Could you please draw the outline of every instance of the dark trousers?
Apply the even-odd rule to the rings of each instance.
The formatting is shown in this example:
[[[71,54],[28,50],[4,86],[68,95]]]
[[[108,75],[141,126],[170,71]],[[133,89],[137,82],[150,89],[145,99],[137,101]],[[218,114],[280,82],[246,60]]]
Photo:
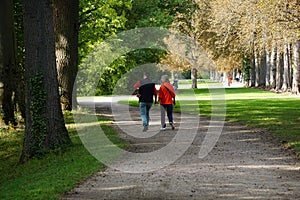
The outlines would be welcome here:
[[[160,105],[161,117],[161,126],[164,127],[165,127],[165,114],[167,111],[167,115],[169,122],[169,123],[173,123],[173,114],[172,116],[173,110],[173,105],[171,104],[162,104]]]

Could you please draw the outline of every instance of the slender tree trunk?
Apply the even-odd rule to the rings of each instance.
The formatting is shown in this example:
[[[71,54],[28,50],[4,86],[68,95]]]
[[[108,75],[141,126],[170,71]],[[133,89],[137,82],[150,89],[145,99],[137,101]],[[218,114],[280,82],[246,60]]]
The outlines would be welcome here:
[[[255,87],[256,83],[256,58],[255,54],[253,54],[252,59],[251,65],[251,69],[250,73],[251,72],[250,76],[251,78],[250,87]]]
[[[278,50],[277,54],[276,71],[276,86],[275,90],[278,91],[280,91],[282,89],[283,79],[283,70],[284,64],[283,57],[283,53]]]
[[[252,64],[251,59],[249,59],[245,57],[243,60],[242,67],[243,65],[242,73],[242,77],[241,77],[243,82],[245,82],[245,86],[248,87],[252,86],[251,85],[251,66],[252,68],[251,62]]]
[[[288,43],[284,45],[284,66],[283,77],[283,81],[282,90],[285,91],[291,90],[291,79],[292,81],[291,72],[291,60],[290,47],[290,43],[289,45]]]
[[[215,71],[211,69],[210,70],[210,80],[214,80],[212,81],[216,80]]]
[[[254,55],[255,75],[255,87],[256,87],[260,86],[260,68],[259,59],[259,55],[260,54],[256,53]]]
[[[270,86],[270,73],[271,75],[270,71],[271,67],[270,65],[271,55],[269,51],[267,49],[266,54],[266,68],[265,73],[266,71],[265,81],[265,85],[268,89]]]
[[[236,77],[237,71],[237,69],[233,69],[232,72],[232,80],[234,81]]]
[[[57,73],[55,58],[55,42],[54,37],[53,14],[52,0],[42,0],[38,1],[32,0],[26,0],[23,5],[24,7],[24,25],[25,47],[26,50],[25,55],[26,62],[25,63],[26,103],[26,122],[25,136],[23,146],[23,151],[19,162],[24,162],[34,156],[42,156],[51,149],[54,149],[71,143],[68,133],[65,126],[59,99]]]
[[[55,33],[56,55],[56,61],[57,65],[58,79],[60,91],[60,96],[63,110],[72,110],[72,97],[73,87],[76,77],[78,69],[78,33],[79,25],[78,27],[79,4],[79,0],[54,0],[54,23]],[[77,99],[74,96],[73,100]],[[73,103],[76,104],[76,101]]]
[[[298,40],[294,43],[293,50],[294,60],[293,75],[292,92],[296,94],[299,94],[300,92],[300,60],[300,40]]]
[[[9,124],[16,125],[17,123],[15,118],[14,109],[14,102],[13,100],[14,92],[16,89],[16,85],[15,74],[17,70],[16,41],[14,28],[13,11],[13,0],[2,0],[0,3],[0,82],[2,86],[3,93],[0,98],[2,99],[0,107],[2,107],[4,116],[3,117],[5,124]]]
[[[263,51],[262,55],[261,56],[259,71],[259,86],[266,86],[266,77],[267,61],[267,55],[266,51]]]
[[[217,82],[221,82],[221,79],[220,81],[221,77],[220,73],[216,70],[211,69],[210,72],[210,79]]]
[[[192,68],[191,71],[192,84],[192,88],[197,88],[197,69],[196,68]]]
[[[277,54],[277,48],[275,48],[277,47],[273,48],[270,56],[270,87],[271,89],[275,89],[276,85],[276,64],[277,60],[276,62]]]

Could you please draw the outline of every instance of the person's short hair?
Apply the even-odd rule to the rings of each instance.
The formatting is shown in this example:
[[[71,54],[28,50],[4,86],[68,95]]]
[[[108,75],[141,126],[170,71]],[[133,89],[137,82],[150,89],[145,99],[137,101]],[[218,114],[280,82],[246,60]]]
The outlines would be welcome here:
[[[165,82],[169,81],[168,75],[163,75],[161,78],[162,83],[163,82]]]

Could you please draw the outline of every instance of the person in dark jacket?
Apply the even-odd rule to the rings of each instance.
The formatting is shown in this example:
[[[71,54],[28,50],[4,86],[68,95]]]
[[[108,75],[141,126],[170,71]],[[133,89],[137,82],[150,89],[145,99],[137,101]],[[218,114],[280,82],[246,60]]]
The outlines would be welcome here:
[[[152,106],[153,102],[153,97],[155,97],[155,104],[157,104],[157,92],[155,87],[155,83],[150,80],[149,75],[150,74],[144,73],[143,79],[134,84],[134,89],[136,92],[139,99],[139,103],[140,113],[143,125],[143,130],[144,132],[148,130],[149,123],[150,117],[150,110]]]

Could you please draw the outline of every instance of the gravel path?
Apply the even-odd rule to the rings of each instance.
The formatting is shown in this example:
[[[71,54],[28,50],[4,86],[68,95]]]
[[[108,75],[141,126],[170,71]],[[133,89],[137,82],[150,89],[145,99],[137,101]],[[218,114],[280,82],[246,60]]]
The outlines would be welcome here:
[[[137,108],[130,108],[131,122],[126,124],[123,120],[118,120],[112,125],[120,132],[120,136],[131,143],[129,151],[135,153],[146,153],[158,150],[166,146],[182,130],[188,133],[189,127],[197,130],[194,140],[185,153],[173,163],[162,168],[150,172],[138,173],[129,173],[110,168],[103,172],[98,172],[87,180],[64,196],[63,199],[105,199],[109,200],[114,199],[130,200],[135,199],[147,199],[152,200],[175,199],[181,200],[190,199],[300,199],[300,161],[295,159],[294,153],[287,149],[283,149],[274,139],[271,135],[261,130],[250,129],[241,123],[231,123],[225,122],[222,133],[216,144],[206,157],[200,159],[198,154],[206,134],[210,119],[201,117],[198,127],[191,127],[195,125],[189,122],[190,115],[175,114],[176,130],[167,130],[159,133],[159,113],[154,108],[151,113],[151,125],[147,133],[142,133],[140,123],[139,112]],[[150,134],[154,136],[147,138],[137,138],[124,133],[124,130],[129,131],[132,126],[132,132],[141,132],[141,134]],[[109,114],[110,110],[102,102],[102,107],[97,107],[99,114]],[[127,168],[134,170],[141,165],[137,162],[132,161]],[[125,156],[119,161],[119,166],[130,158]],[[118,108],[118,113],[121,117],[126,109]]]

